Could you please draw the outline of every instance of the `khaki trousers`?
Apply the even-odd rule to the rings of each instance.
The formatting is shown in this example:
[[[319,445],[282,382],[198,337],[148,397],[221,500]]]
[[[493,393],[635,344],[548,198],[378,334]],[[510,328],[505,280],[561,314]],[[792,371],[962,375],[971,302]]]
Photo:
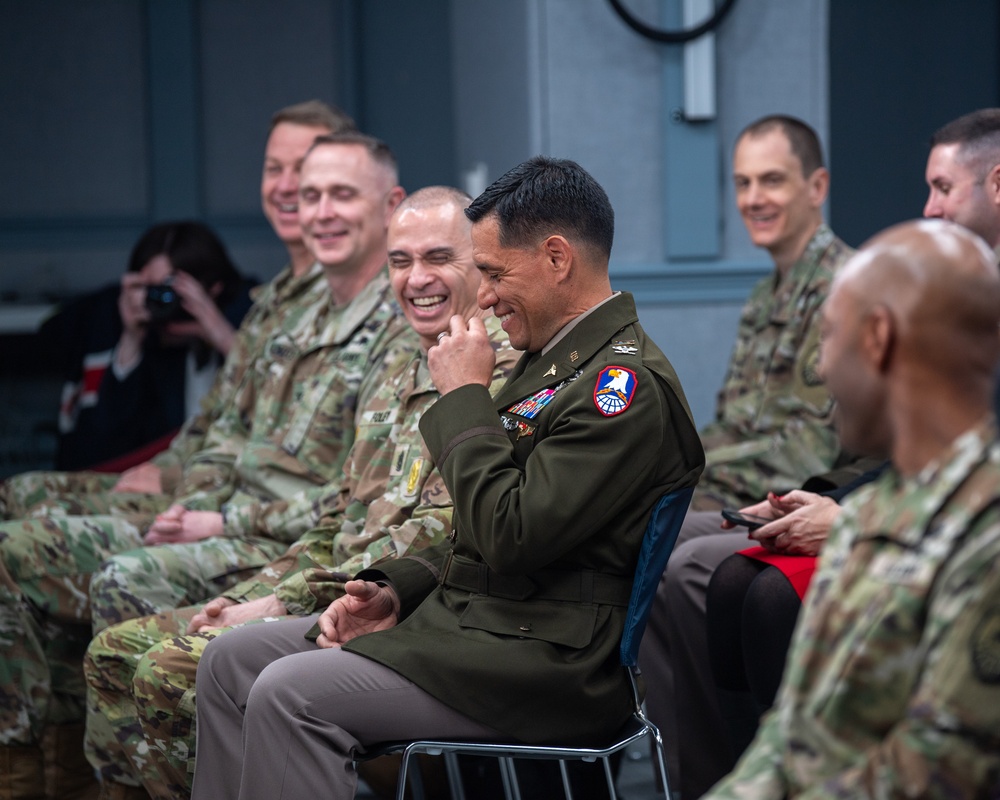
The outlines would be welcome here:
[[[352,754],[380,741],[423,738],[505,739],[502,734],[449,708],[397,673],[369,659],[336,648],[322,649],[302,637],[315,624],[316,616],[234,629],[208,643],[197,672],[197,758],[192,800],[272,800],[317,797],[352,800],[358,779],[352,765]]]

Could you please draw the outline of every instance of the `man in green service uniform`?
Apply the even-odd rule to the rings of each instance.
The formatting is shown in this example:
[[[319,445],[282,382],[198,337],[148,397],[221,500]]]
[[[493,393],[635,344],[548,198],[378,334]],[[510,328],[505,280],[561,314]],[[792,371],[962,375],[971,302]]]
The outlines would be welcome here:
[[[423,417],[420,428],[455,503],[452,541],[365,570],[346,585],[347,593],[318,618],[317,644],[302,639],[316,618],[247,627],[210,642],[198,671],[199,751],[193,798],[292,798],[317,793],[346,800],[355,794],[352,752],[380,740],[419,736],[512,737],[532,742],[590,741],[613,732],[631,712],[627,676],[618,664],[618,646],[640,544],[651,507],[663,494],[696,484],[704,455],[673,368],[640,327],[631,297],[611,291],[608,264],[613,236],[613,211],[602,188],[574,162],[537,157],[506,173],[470,205],[475,259],[482,278],[477,302],[498,316],[514,347],[527,351],[495,400],[486,391],[495,360],[482,321],[453,318],[449,334],[428,354],[431,371],[442,397]],[[309,709],[304,715],[284,716],[282,709]]]

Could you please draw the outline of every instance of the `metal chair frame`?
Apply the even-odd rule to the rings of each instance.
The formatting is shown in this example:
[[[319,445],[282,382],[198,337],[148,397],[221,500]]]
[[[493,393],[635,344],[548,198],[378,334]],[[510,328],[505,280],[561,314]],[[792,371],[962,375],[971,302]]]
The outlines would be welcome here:
[[[456,756],[460,754],[489,756],[498,758],[505,799],[522,800],[513,758],[558,760],[566,800],[574,800],[566,764],[569,759],[590,762],[602,759],[610,798],[618,800],[609,757],[651,736],[664,796],[667,800],[671,797],[661,734],[643,711],[638,685],[638,651],[656,589],[678,535],[692,495],[692,489],[681,489],[662,496],[653,509],[644,536],[627,613],[620,649],[621,661],[629,676],[634,705],[632,716],[609,744],[602,747],[565,747],[516,743],[422,740],[386,743],[357,756],[356,760],[361,761],[388,754],[401,753],[402,757],[397,783],[396,800],[404,800],[408,783],[414,800],[425,800],[419,770],[411,770],[411,759],[420,754],[444,757],[452,800],[466,800]]]

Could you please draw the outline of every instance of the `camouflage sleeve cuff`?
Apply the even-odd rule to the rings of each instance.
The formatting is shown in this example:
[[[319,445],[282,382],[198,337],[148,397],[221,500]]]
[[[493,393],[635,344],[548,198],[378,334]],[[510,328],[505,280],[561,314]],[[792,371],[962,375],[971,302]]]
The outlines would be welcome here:
[[[313,613],[317,608],[317,598],[313,595],[307,582],[304,573],[300,572],[286,577],[282,581],[274,590],[275,595],[285,606],[289,613],[298,616],[303,616]]]
[[[238,602],[243,603],[269,596],[275,594],[275,585],[264,580],[250,579],[240,583],[221,594],[221,596]]]
[[[153,456],[150,461],[162,470],[180,468],[180,458],[171,446],[166,449],[161,451]]]
[[[228,537],[237,538],[254,534],[257,515],[259,507],[257,503],[237,504],[224,503],[221,508],[223,519],[223,535]]]
[[[173,495],[179,486],[182,478],[182,465],[170,449],[158,454],[150,461],[160,469],[160,480],[161,488],[164,494]]]

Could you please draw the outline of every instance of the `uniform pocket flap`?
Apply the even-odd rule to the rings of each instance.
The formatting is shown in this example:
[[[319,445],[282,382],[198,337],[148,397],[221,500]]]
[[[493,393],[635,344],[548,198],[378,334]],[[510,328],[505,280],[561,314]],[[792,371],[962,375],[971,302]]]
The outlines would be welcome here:
[[[541,601],[525,602],[485,596],[472,596],[459,621],[462,627],[476,629],[499,635],[540,640],[579,649],[587,646],[592,642],[596,625],[598,610],[596,606]]]

